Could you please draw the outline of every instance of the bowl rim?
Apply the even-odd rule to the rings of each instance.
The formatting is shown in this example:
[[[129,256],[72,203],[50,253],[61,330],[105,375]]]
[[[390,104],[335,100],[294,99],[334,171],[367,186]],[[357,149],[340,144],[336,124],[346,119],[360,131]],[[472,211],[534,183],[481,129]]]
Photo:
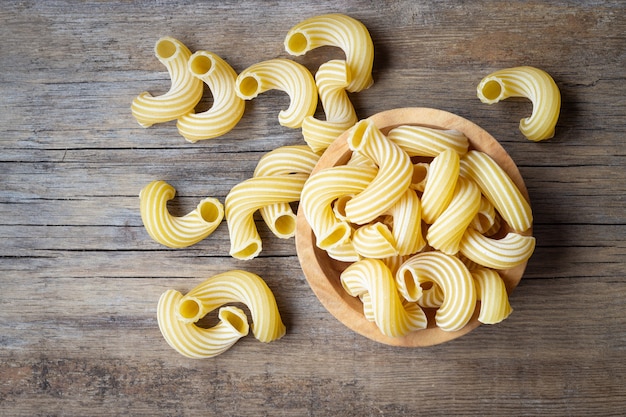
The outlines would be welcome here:
[[[432,346],[452,340],[468,333],[482,324],[477,320],[479,308],[475,309],[474,314],[468,324],[458,331],[443,331],[434,325],[434,310],[425,308],[429,321],[429,328],[412,332],[402,337],[392,337],[382,334],[374,323],[366,320],[362,312],[362,304],[358,299],[349,295],[342,287],[337,276],[350,264],[334,260],[315,245],[315,236],[301,209],[297,213],[296,235],[295,239],[297,255],[307,282],[318,299],[329,313],[351,330],[377,342],[394,346],[417,347]],[[414,125],[459,131],[467,136],[471,148],[487,153],[506,171],[527,201],[530,201],[527,189],[517,166],[510,156],[497,140],[485,130],[476,124],[456,114],[443,110],[424,107],[406,107],[383,111],[368,117],[385,135],[389,130],[402,125]],[[347,144],[350,128],[335,140],[322,155],[311,173],[311,177],[324,168],[345,164],[352,153]],[[527,265],[526,261],[513,268],[501,271],[509,295],[519,283]],[[327,272],[336,274],[337,280],[328,279]],[[524,234],[532,235],[532,225]]]

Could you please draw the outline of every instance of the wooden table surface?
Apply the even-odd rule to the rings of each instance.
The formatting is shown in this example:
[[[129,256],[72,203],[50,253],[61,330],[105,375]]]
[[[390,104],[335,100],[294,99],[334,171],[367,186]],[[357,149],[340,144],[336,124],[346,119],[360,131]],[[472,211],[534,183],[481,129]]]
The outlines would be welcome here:
[[[623,415],[626,404],[626,16],[624,1],[480,2],[432,1],[236,2],[173,2],[1,1],[0,26],[0,416],[200,415],[239,416],[551,415],[556,416]],[[379,344],[348,330],[324,309],[307,284],[296,255],[294,241],[275,239],[259,220],[264,249],[258,258],[245,262],[229,257],[228,230],[224,222],[211,237],[187,249],[167,249],[149,238],[140,218],[138,193],[150,180],[163,179],[178,189],[170,210],[182,216],[207,195],[223,200],[234,185],[251,176],[259,157],[278,146],[304,143],[299,130],[279,126],[276,113],[289,103],[286,94],[272,90],[249,102],[240,124],[221,138],[190,144],[179,135],[173,122],[142,129],[130,114],[130,101],[143,90],[162,95],[169,87],[169,76],[152,52],[157,38],[168,35],[180,39],[193,51],[208,49],[226,59],[238,72],[259,61],[287,56],[282,41],[289,28],[307,17],[337,11],[361,20],[369,29],[375,45],[374,86],[351,97],[360,119],[395,107],[420,106],[448,110],[479,124],[497,138],[520,167],[532,201],[537,248],[519,285],[510,298],[515,312],[501,324],[485,326],[449,343],[427,348],[400,348]],[[156,307],[160,294],[169,288],[185,292],[211,276],[238,267],[261,275],[274,292],[288,333],[269,345],[247,336],[222,355],[204,360],[185,359],[166,344],[157,327]],[[555,138],[538,144],[527,140],[518,132],[518,122],[533,110],[529,100],[512,99],[488,107],[475,98],[478,80],[494,70],[520,65],[534,65],[552,74],[562,93],[562,107]],[[343,56],[338,49],[325,48],[294,59],[314,72],[322,62]]]

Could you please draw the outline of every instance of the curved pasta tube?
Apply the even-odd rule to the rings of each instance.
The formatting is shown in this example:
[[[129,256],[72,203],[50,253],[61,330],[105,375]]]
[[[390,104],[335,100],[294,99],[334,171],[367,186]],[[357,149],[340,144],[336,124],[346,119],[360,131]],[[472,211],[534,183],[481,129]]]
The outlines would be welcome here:
[[[266,343],[279,339],[285,334],[286,328],[282,321],[275,298],[272,291],[261,277],[251,272],[240,270],[231,270],[210,277],[191,290],[181,299],[178,305],[177,314],[181,321],[191,323],[195,322],[213,310],[227,303],[242,303],[248,307],[252,320],[251,329],[255,338]]]
[[[458,258],[440,252],[433,251],[417,254],[406,261],[399,269],[396,275],[396,279],[405,281],[405,287],[414,288],[429,283],[434,283],[440,287],[444,295],[443,302],[435,314],[435,320],[438,327],[445,331],[456,331],[464,327],[470,321],[476,306],[476,291],[472,277],[468,269]]]
[[[216,198],[204,198],[193,211],[181,217],[172,216],[168,211],[167,202],[175,197],[175,188],[161,180],[151,182],[140,191],[140,214],[147,233],[156,241],[171,248],[181,248],[190,246],[202,240],[211,234],[220,224],[224,216],[224,207]]]
[[[426,239],[431,247],[449,255],[454,255],[458,252],[460,243],[464,233],[478,212],[480,207],[481,195],[479,188],[471,181],[463,177],[459,177],[451,200],[447,207],[428,229]]]
[[[459,249],[464,256],[480,265],[490,268],[499,269],[508,269],[520,264],[528,260],[534,251],[536,240],[533,236],[527,236],[511,232],[500,239],[494,239],[483,235],[472,228],[468,228],[462,238]]]
[[[259,94],[272,89],[283,91],[290,97],[290,104],[288,108],[280,111],[278,117],[280,125],[292,128],[300,128],[305,118],[314,114],[317,106],[318,96],[316,85],[313,76],[307,68],[292,60],[278,58],[265,61],[252,65],[240,73],[236,80],[236,92],[239,97],[245,100],[253,99]]]
[[[421,208],[421,203],[419,198],[413,189],[407,189],[404,194],[388,212],[393,219],[393,224],[392,231],[396,248],[400,256],[413,254],[423,249],[426,243],[422,235]]]
[[[351,166],[337,166],[322,170],[310,176],[303,188],[300,203],[301,208],[316,237],[316,244],[320,249],[328,250],[346,243],[351,238],[352,228],[347,221],[338,219],[334,214],[332,204],[335,200],[345,195],[358,193],[365,189],[377,175],[377,169]]]
[[[200,113],[188,113],[178,118],[177,127],[180,134],[190,142],[214,138],[225,134],[234,128],[244,114],[245,102],[235,94],[235,82],[237,74],[233,68],[221,58],[215,54],[207,51],[197,51],[188,59],[188,72],[208,86],[213,96],[213,105],[207,110]]]
[[[452,130],[444,130],[422,126],[408,125],[402,125],[390,130],[387,135],[388,139],[395,143],[411,156],[435,157],[445,150],[451,149],[461,156],[467,152],[469,147],[469,142],[467,137],[460,132]]]
[[[494,270],[485,268],[479,268],[472,271],[472,276],[474,280],[477,291],[477,298],[481,303],[478,321],[484,324],[496,324],[507,318],[512,312],[505,284],[498,272]]]
[[[326,250],[327,254],[333,259],[344,262],[355,262],[361,259],[361,256],[357,253],[351,240],[348,240],[347,242],[340,245],[337,245]]]
[[[304,184],[309,175],[303,174],[292,174],[279,176],[253,177],[234,186],[226,197],[225,202],[225,213],[231,242],[230,255],[238,259],[251,259],[257,256],[262,249],[262,243],[253,218],[253,214],[262,207],[277,203],[288,203],[298,201]]]
[[[357,253],[361,256],[365,258],[379,259],[386,258],[398,255],[398,251],[396,248],[396,243],[393,235],[390,229],[384,223],[376,222],[371,224],[365,225],[355,230],[352,238],[352,242]]]
[[[497,217],[495,209],[492,203],[487,199],[481,195],[480,207],[476,215],[472,220],[470,226],[478,231],[483,234],[487,234],[496,223],[497,221]]]
[[[460,164],[461,175],[475,182],[483,194],[494,206],[508,225],[517,232],[524,232],[532,226],[533,217],[530,205],[515,184],[504,170],[488,155],[480,151],[472,150],[463,157]]]
[[[457,153],[449,149],[442,152],[433,159],[428,170],[428,174],[421,200],[422,204],[422,217],[427,223],[432,224],[446,208],[452,199],[460,170],[460,159]]]
[[[371,300],[371,313],[377,326],[384,335],[395,337],[402,336],[412,331],[427,328],[427,319],[424,312],[419,308],[406,309],[399,295],[394,278],[389,269],[383,261],[375,259],[364,259],[350,265],[342,273],[340,277],[341,283],[345,290],[352,296],[356,297],[361,296],[365,293],[369,293]]]
[[[351,92],[357,92],[370,87],[373,82],[372,73],[374,50],[372,39],[365,25],[353,18],[342,14],[326,14],[313,17],[302,21],[289,30],[284,41],[285,49],[289,54],[296,56],[302,55],[313,49],[323,46],[333,46],[341,48],[345,55],[351,77],[347,90]]]
[[[524,136],[533,141],[539,141],[552,138],[555,132],[555,127],[560,113],[561,97],[558,87],[551,76],[543,70],[529,66],[520,66],[496,71],[483,78],[477,86],[477,94],[482,103],[493,104],[510,97],[524,97],[530,99],[534,105],[531,116],[521,120],[519,128]]]
[[[425,185],[427,181],[429,168],[430,168],[430,164],[422,162],[413,164],[413,173],[410,188],[416,191],[423,192],[425,188]]]
[[[189,323],[179,320],[177,308],[183,296],[180,292],[173,290],[168,290],[161,295],[157,308],[157,319],[160,330],[165,340],[174,350],[187,357],[197,359],[214,357],[226,351],[240,339],[248,334],[249,326],[246,315],[241,309],[229,306],[220,308],[218,315],[219,320],[218,324],[208,329],[202,328],[193,323]]]
[[[203,82],[195,77],[187,70],[187,63],[191,55],[189,49],[179,40],[169,37],[163,37],[156,42],[155,49],[155,55],[167,69],[171,79],[171,87],[165,94],[154,97],[148,92],[141,93],[134,99],[131,105],[132,114],[140,125],[146,128],[156,123],[161,123],[173,120],[191,112],[203,96]]]
[[[356,124],[347,139],[348,146],[354,152],[360,152],[376,163],[379,168],[377,175],[366,188],[345,204],[346,215],[351,222],[358,224],[366,224],[387,211],[400,199],[411,184],[413,171],[413,166],[409,156],[395,144],[387,139],[371,120],[365,119]]]
[[[320,156],[305,145],[295,145],[291,146],[283,146],[267,153],[259,160],[253,175],[255,177],[282,175],[297,173],[309,175],[319,160]],[[283,239],[289,238],[295,236],[296,222],[296,217],[289,203],[275,203],[260,208],[260,213],[265,222],[274,235]]]
[[[321,121],[313,116],[309,116],[304,119],[302,126],[302,134],[306,143],[315,151],[324,151],[339,135],[352,126],[358,121],[354,108],[345,90],[350,81],[350,73],[345,60],[332,60],[320,65],[315,77],[318,93],[326,119]]]

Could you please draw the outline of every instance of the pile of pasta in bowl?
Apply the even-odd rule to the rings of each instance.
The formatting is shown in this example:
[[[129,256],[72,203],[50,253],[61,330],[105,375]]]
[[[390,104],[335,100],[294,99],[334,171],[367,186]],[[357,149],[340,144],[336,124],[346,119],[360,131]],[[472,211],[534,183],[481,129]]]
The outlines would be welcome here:
[[[276,58],[258,63],[238,73],[224,59],[209,51],[192,52],[179,40],[167,36],[158,40],[154,52],[170,73],[171,89],[160,97],[144,92],[132,100],[131,113],[142,127],[176,120],[177,131],[189,142],[217,138],[233,130],[244,113],[244,103],[271,89],[281,90],[290,96],[290,106],[277,114],[282,127],[301,130],[302,144],[280,147],[261,157],[251,177],[234,186],[223,201],[210,196],[200,201],[196,209],[181,218],[171,215],[166,206],[176,192],[163,178],[149,183],[140,191],[140,213],[148,235],[158,243],[179,250],[209,237],[225,218],[228,227],[231,257],[251,261],[262,251],[262,242],[253,217],[258,212],[276,238],[296,238],[296,249],[307,281],[324,306],[349,328],[382,343],[409,346],[427,346],[463,335],[481,323],[498,323],[511,313],[508,295],[520,279],[536,244],[532,232],[532,214],[524,182],[513,161],[495,139],[472,122],[442,110],[415,107],[395,109],[359,120],[348,95],[372,86],[373,42],[363,23],[340,13],[308,18],[288,30],[284,43],[287,53],[298,56],[324,45],[342,48],[346,58],[327,61],[313,74],[307,67],[290,59]],[[286,333],[273,292],[261,277],[249,271],[232,270],[207,278],[185,295],[175,290],[165,291],[158,302],[157,315],[160,330],[170,347],[190,358],[212,357],[224,352],[251,329],[259,341],[272,342]],[[520,131],[534,142],[552,137],[560,107],[560,95],[550,75],[534,67],[515,67],[489,74],[477,87],[479,99],[489,104],[515,95],[533,100],[533,114],[520,122]],[[212,108],[196,114],[195,109],[207,85],[214,97]],[[217,309],[219,321],[213,328],[201,328],[196,322]],[[314,117],[319,105],[325,118]],[[291,204],[299,202],[297,215]],[[246,305],[248,313],[234,304]]]

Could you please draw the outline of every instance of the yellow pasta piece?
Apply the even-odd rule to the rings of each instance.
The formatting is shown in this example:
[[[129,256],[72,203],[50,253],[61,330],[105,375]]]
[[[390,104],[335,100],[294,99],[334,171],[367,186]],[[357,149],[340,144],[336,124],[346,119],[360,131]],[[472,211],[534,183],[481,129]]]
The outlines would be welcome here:
[[[428,176],[421,199],[422,205],[422,217],[427,223],[432,224],[447,207],[453,196],[460,169],[460,159],[458,155],[455,151],[449,149],[442,152],[433,159],[428,170]]]
[[[413,170],[413,166],[408,154],[387,139],[371,120],[365,119],[357,123],[352,129],[347,139],[348,146],[354,152],[362,153],[377,164],[379,168],[377,175],[366,188],[345,204],[346,215],[351,222],[358,224],[364,224],[369,222],[389,210],[404,194],[411,184]]]
[[[193,211],[181,217],[172,216],[167,207],[167,202],[175,197],[175,188],[163,181],[153,181],[144,187],[139,194],[140,200],[140,211],[142,220],[147,232],[155,241],[172,248],[182,248],[195,244],[210,235],[220,224],[224,216],[224,207],[216,198],[204,198]]]
[[[161,295],[157,308],[157,319],[160,330],[167,343],[175,350],[186,357],[197,359],[214,357],[226,351],[240,339],[248,334],[249,326],[246,315],[240,308],[229,306],[220,308],[218,315],[219,320],[218,324],[210,328],[202,328],[193,323],[188,323],[178,319],[178,307],[183,296],[180,292],[173,290],[168,290]]]
[[[452,130],[445,130],[421,126],[409,125],[402,125],[390,130],[387,135],[388,139],[395,143],[411,156],[435,157],[445,150],[451,149],[461,156],[465,154],[468,150],[469,144],[468,138],[460,132]]]
[[[292,128],[300,128],[305,118],[314,114],[317,106],[318,96],[316,85],[313,76],[307,68],[292,60],[278,58],[265,61],[252,65],[240,73],[236,80],[236,94],[244,100],[251,100],[261,93],[274,89],[287,93],[290,98],[290,104],[288,108],[280,111],[278,117],[280,125]]]
[[[464,327],[470,321],[476,306],[476,292],[474,282],[468,268],[457,258],[440,252],[432,251],[417,254],[405,262],[399,269],[396,275],[397,281],[404,281],[403,287],[416,289],[417,296],[421,292],[416,288],[428,283],[434,283],[440,287],[444,295],[443,302],[435,314],[435,320],[439,328],[445,331],[456,331]],[[408,294],[401,294],[407,299]]]
[[[493,104],[510,97],[522,97],[530,99],[533,104],[533,108],[531,116],[521,120],[519,127],[522,134],[530,140],[537,141],[548,139],[554,136],[556,124],[560,113],[561,97],[558,87],[552,77],[546,72],[540,69],[529,66],[522,66],[498,70],[490,74],[481,80],[477,87],[478,98],[484,103]]]
[[[187,63],[192,53],[183,43],[176,39],[169,37],[163,37],[156,42],[155,49],[155,54],[159,61],[167,68],[171,81],[170,89],[165,94],[154,97],[148,92],[141,93],[134,99],[131,105],[132,114],[140,125],[146,128],[156,123],[161,123],[173,120],[191,112],[203,96],[203,82],[193,76],[187,69]]]
[[[483,234],[486,234],[490,229],[496,225],[497,217],[495,209],[492,203],[482,195],[481,196],[480,206],[477,214],[472,220],[470,226],[478,231]]]
[[[354,108],[345,90],[350,81],[350,73],[345,60],[331,60],[321,65],[315,76],[318,93],[326,118],[325,120],[320,120],[311,115],[304,119],[302,126],[302,134],[306,143],[315,151],[323,151],[342,133],[358,121]]]
[[[309,175],[319,160],[320,155],[311,150],[307,145],[294,145],[292,146],[283,146],[265,154],[259,161],[253,175],[255,177],[282,175],[297,173]],[[275,203],[260,208],[260,213],[265,222],[274,235],[283,239],[289,238],[295,236],[296,222],[296,217],[289,203]]]
[[[532,225],[533,218],[530,205],[515,184],[504,170],[488,155],[479,151],[471,150],[462,158],[460,166],[462,175],[474,181],[480,188],[482,193],[494,206],[508,225],[514,230],[518,232],[523,232],[529,229]]]
[[[331,247],[326,250],[327,254],[333,259],[344,262],[355,262],[361,259],[361,256],[357,253],[351,240],[346,241],[348,242],[342,244]]]
[[[286,51],[290,54],[296,56],[304,55],[309,51],[322,46],[340,47],[344,52],[351,77],[347,90],[351,92],[357,92],[370,87],[373,83],[372,72],[374,53],[373,43],[367,28],[360,21],[342,14],[326,14],[313,17],[302,21],[290,29],[287,34],[284,43]]]
[[[464,233],[478,212],[480,206],[481,194],[477,185],[465,178],[459,176],[451,201],[447,207],[428,229],[426,239],[431,247],[449,255],[454,255],[458,252],[460,243]]]
[[[393,219],[392,231],[396,247],[399,255],[410,255],[422,250],[426,243],[422,235],[421,208],[421,203],[416,193],[413,189],[407,189],[404,194],[390,209],[388,213]]]
[[[244,114],[245,102],[235,94],[235,82],[237,74],[233,68],[216,54],[206,51],[197,51],[189,58],[188,67],[189,72],[208,86],[213,98],[213,105],[207,110],[200,113],[188,113],[178,118],[177,127],[180,134],[187,140],[191,142],[214,138],[225,134],[234,128]]]
[[[365,258],[379,259],[386,258],[398,255],[398,251],[396,248],[396,243],[393,235],[390,229],[385,225],[379,222],[376,222],[371,224],[362,226],[355,230],[352,240],[355,249],[358,254]]]
[[[477,299],[481,301],[479,316],[478,321],[484,324],[496,324],[507,318],[512,312],[505,284],[498,272],[494,270],[485,268],[479,268],[472,271],[472,276],[474,280],[477,291]]]
[[[337,219],[333,211],[332,202],[338,198],[346,195],[359,193],[367,187],[375,177],[377,173],[377,169],[348,166],[338,166],[322,170],[310,176],[303,188],[300,203],[301,208],[316,237],[316,244],[319,248],[327,250],[345,243],[350,239],[352,231],[350,224],[346,221]]]
[[[413,173],[410,188],[416,191],[423,192],[424,191],[428,176],[428,173],[430,166],[428,163],[421,162],[419,163],[413,164]]]
[[[472,228],[468,228],[463,236],[460,245],[460,252],[465,256],[478,264],[489,268],[500,269],[508,269],[518,265],[528,260],[534,251],[535,245],[535,238],[531,236],[527,236],[512,232],[500,239],[496,239],[485,236]]]
[[[257,256],[262,249],[262,243],[253,218],[253,214],[262,207],[278,203],[288,203],[298,201],[304,184],[309,175],[303,174],[289,174],[279,176],[253,177],[234,186],[225,199],[225,213],[231,242],[230,255],[238,259],[251,259]]]
[[[364,259],[348,266],[342,273],[340,279],[343,287],[351,296],[358,297],[369,292],[371,299],[371,309],[376,325],[384,335],[395,337],[402,336],[412,331],[423,329],[427,326],[427,319],[422,309],[413,307],[409,310],[405,306],[399,295],[395,281],[389,269],[383,261],[375,259]]]

